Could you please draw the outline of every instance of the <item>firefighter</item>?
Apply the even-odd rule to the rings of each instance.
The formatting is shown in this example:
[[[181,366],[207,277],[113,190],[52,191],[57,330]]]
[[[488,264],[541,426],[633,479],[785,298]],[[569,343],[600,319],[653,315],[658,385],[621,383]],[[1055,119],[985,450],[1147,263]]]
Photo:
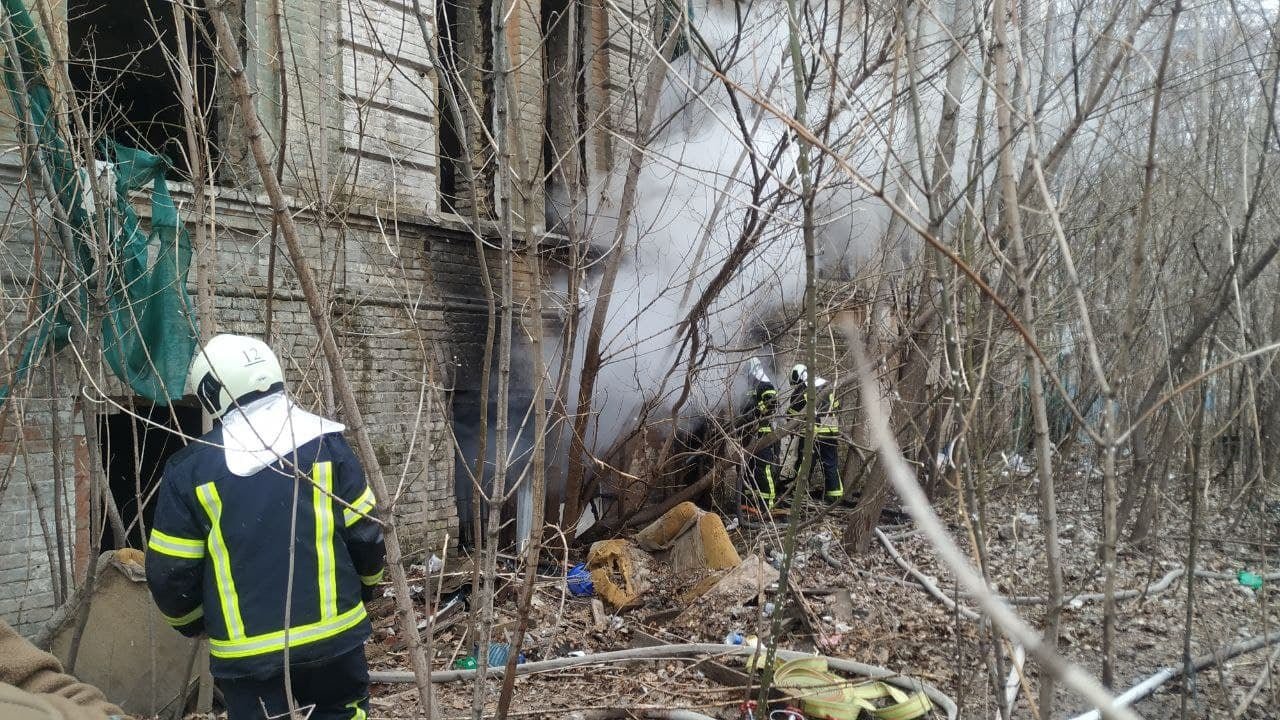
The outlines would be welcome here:
[[[288,397],[279,360],[264,342],[245,336],[217,335],[198,352],[189,370],[189,388],[218,425],[210,432],[172,457],[165,467],[145,562],[152,597],[170,624],[187,637],[208,634],[212,672],[223,695],[230,720],[281,717],[289,713],[284,684],[286,641],[292,693],[298,707],[311,707],[311,720],[364,720],[368,707],[368,672],[363,646],[371,631],[364,604],[384,575],[384,539],[361,465],[343,437],[344,426],[302,410]]]
[[[816,423],[813,436],[813,452],[815,456],[810,465],[811,471],[815,461],[821,463],[824,475],[824,493],[820,496],[828,503],[838,502],[844,494],[838,463],[839,429],[836,413],[839,407],[839,401],[834,390],[824,378],[818,377],[814,380],[815,395],[818,403]],[[791,372],[791,392],[787,412],[789,420],[803,422],[806,418],[807,394],[809,375],[807,367],[802,364],[795,364]],[[791,473],[792,480],[797,479],[806,449],[802,444],[793,441],[795,452]],[[817,491],[810,494],[818,497]]]
[[[751,484],[749,503],[744,508],[766,516],[774,510],[778,491],[778,448],[772,437],[774,430],[774,417],[777,411],[777,390],[769,378],[756,379],[751,395],[752,406],[750,413],[749,432],[744,440],[748,451],[748,472]],[[753,447],[760,442],[766,443],[758,447]]]

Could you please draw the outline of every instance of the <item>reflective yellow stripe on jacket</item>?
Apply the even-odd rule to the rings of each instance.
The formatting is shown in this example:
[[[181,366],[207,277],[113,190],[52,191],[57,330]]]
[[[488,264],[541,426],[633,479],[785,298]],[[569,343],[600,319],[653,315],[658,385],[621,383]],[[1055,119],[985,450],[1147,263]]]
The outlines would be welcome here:
[[[366,486],[364,491],[351,505],[351,507],[344,509],[343,514],[345,527],[350,527],[363,518],[375,507],[375,499],[372,489]]]
[[[319,462],[312,467],[313,493],[313,507],[315,519],[315,544],[318,569],[318,592],[321,622],[337,617],[337,589],[335,573],[336,563],[334,551],[334,520],[332,496],[333,483],[332,462]]]
[[[353,608],[332,618],[291,628],[289,632],[288,643],[291,648],[323,640],[337,635],[359,624],[366,616],[364,603],[357,603]],[[222,640],[210,638],[210,652],[215,658],[242,658],[282,650],[285,646],[285,632],[281,630],[260,635],[230,640]]]
[[[230,640],[234,641],[245,637],[244,626],[239,607],[239,600],[231,570],[230,557],[223,536],[220,524],[223,508],[222,501],[214,483],[207,483],[196,487],[196,496],[209,518],[211,523],[208,545],[213,564],[216,584],[223,616]]]
[[[839,409],[840,403],[833,390],[827,397],[826,407],[820,409],[824,411],[818,413],[816,430],[816,434],[839,434],[838,422],[834,413]]]
[[[202,559],[205,555],[205,541],[201,539],[190,539],[169,535],[153,528],[148,543],[148,548],[153,551],[173,557],[184,559]]]
[[[199,618],[203,617],[203,606],[197,606],[194,610],[187,614],[179,617],[173,617],[166,615],[162,615],[168,624],[174,627],[180,627],[188,624]]]

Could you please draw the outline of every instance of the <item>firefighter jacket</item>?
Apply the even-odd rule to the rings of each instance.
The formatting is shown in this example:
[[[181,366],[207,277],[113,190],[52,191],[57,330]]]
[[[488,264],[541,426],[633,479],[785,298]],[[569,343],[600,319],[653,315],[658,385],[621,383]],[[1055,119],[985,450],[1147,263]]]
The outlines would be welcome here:
[[[384,537],[373,513],[375,501],[356,456],[339,432],[319,435],[254,474],[244,477],[229,472],[222,450],[221,426],[170,458],[163,475],[146,560],[147,579],[155,602],[170,624],[186,636],[208,634],[213,676],[223,678],[268,677],[282,673],[287,621],[290,665],[331,659],[362,645],[371,632],[362,600],[383,577]],[[287,616],[285,598],[292,598]]]
[[[822,383],[815,389],[818,402],[815,432],[818,435],[834,435],[839,433],[839,427],[836,412],[839,408],[840,402],[833,388],[828,384]],[[807,402],[806,391],[807,383],[792,384],[790,401],[786,413],[791,420],[804,418]]]
[[[773,419],[777,409],[777,389],[770,383],[759,383],[752,394],[755,402],[755,423],[757,436],[773,433]]]

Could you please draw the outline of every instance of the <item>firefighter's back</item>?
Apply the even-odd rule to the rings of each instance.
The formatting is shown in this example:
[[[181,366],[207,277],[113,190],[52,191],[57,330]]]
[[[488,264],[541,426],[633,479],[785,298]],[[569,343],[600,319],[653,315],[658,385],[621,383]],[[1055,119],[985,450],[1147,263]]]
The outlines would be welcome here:
[[[179,497],[188,501],[207,550],[203,571],[203,609],[215,676],[228,677],[274,673],[282,668],[286,626],[289,630],[290,664],[313,662],[336,656],[363,643],[370,631],[360,593],[361,584],[344,539],[346,505],[333,499],[339,494],[338,477],[350,471],[351,451],[339,435],[322,435],[249,477],[231,474],[222,458],[220,435],[216,429],[203,443],[194,444],[172,459],[164,475]]]

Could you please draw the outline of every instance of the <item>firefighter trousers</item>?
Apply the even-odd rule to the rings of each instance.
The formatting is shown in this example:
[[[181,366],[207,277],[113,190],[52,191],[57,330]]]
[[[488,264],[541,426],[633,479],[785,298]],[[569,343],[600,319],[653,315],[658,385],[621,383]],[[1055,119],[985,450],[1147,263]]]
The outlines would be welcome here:
[[[780,489],[780,481],[778,463],[778,447],[776,443],[772,443],[755,451],[749,458],[749,475],[751,486],[748,501],[754,503],[758,509],[763,512],[772,509]]]
[[[367,719],[369,696],[369,676],[363,645],[342,655],[324,662],[291,667],[291,684],[297,707],[311,720],[363,720]],[[217,679],[218,688],[222,692],[228,713],[228,720],[263,720],[267,718],[288,717],[288,704],[284,692],[283,674],[263,679],[253,678]],[[305,710],[314,707],[307,716]]]
[[[810,467],[811,473],[814,466],[820,463],[823,469],[826,502],[836,502],[843,497],[843,485],[840,477],[838,456],[839,436],[835,434],[818,434],[814,451],[815,456]],[[799,477],[799,472],[804,456],[805,448],[797,444],[791,474],[793,483]]]

